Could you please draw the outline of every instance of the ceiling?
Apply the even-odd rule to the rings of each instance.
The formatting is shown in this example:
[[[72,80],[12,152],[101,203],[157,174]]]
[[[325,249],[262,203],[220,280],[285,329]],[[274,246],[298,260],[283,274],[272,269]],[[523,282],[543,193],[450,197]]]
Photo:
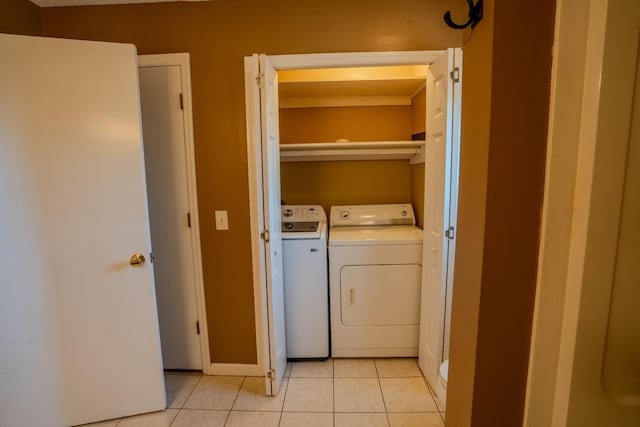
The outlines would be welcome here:
[[[412,97],[424,87],[426,80],[427,66],[411,66],[362,67],[294,70],[278,71],[279,85],[279,100],[281,108],[328,107],[380,105],[411,105]]]
[[[175,1],[209,1],[207,0],[31,0],[32,2],[41,7],[71,6],[96,5],[120,4],[143,3],[153,3]]]

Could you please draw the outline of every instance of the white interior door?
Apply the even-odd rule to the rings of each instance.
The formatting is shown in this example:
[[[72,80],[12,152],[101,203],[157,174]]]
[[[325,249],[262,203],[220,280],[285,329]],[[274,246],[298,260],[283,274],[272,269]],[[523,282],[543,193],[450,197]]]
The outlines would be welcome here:
[[[33,282],[34,275],[24,270],[37,270],[39,282],[46,295],[39,306],[31,304],[29,294],[13,302],[21,308],[20,318],[50,315],[48,326],[55,338],[46,354],[54,364],[59,379],[53,388],[61,406],[60,419],[48,420],[47,425],[72,425],[165,409],[165,397],[152,268],[149,264],[150,244],[142,147],[136,52],[132,45],[6,35],[0,35],[0,94],[0,109],[3,153],[11,153],[13,168],[2,171],[2,181],[9,180],[23,189],[3,205],[3,209],[27,204],[31,207],[21,227],[38,236],[29,249],[3,237],[0,241],[3,255],[13,247],[16,263],[11,265],[14,281],[1,286],[22,287],[22,276]],[[146,264],[133,269],[129,260],[136,252],[147,258]],[[5,354],[22,350],[7,345],[0,353]],[[38,411],[38,401],[36,406],[22,410]]]
[[[167,66],[143,66],[139,67],[140,90],[149,212],[154,258],[153,265],[157,297],[163,364],[165,369],[202,369],[197,306],[194,256],[192,248],[192,235],[186,155],[184,114],[181,104],[182,86],[180,65]]]
[[[264,210],[264,222],[267,232],[264,238],[267,294],[267,303],[269,330],[269,350],[271,374],[267,378],[267,389],[273,395],[277,394],[287,365],[286,354],[285,322],[281,222],[280,171],[279,124],[278,89],[278,79],[277,72],[266,55],[259,55],[259,62],[260,75],[259,80],[260,84],[262,163],[262,175]]]
[[[425,201],[423,257],[419,355],[419,364],[426,378],[434,389],[437,382],[439,367],[443,359],[443,334],[450,239],[444,233],[450,226],[450,215],[452,188],[453,109],[454,72],[454,49],[449,49],[430,65],[427,77],[427,118],[425,156]]]

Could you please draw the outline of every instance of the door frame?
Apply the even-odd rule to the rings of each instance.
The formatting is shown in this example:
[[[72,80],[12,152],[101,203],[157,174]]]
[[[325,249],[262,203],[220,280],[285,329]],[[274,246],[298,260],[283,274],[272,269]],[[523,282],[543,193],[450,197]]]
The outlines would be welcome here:
[[[266,287],[266,272],[264,248],[260,235],[264,227],[263,206],[262,160],[258,81],[255,77],[259,74],[254,57],[245,57],[245,88],[247,145],[251,246],[252,258],[256,337],[257,363],[251,371],[256,375],[266,376],[270,368],[268,332],[268,313]],[[431,50],[427,51],[402,51],[302,54],[282,55],[266,55],[277,70],[371,66],[430,64],[447,50]],[[454,136],[459,136],[459,125],[454,127]],[[444,308],[445,302],[443,297],[442,305]],[[453,102],[459,102],[460,97]]]
[[[628,55],[616,46],[629,45],[628,39],[607,17],[610,0],[558,0],[556,10],[549,125],[545,188],[534,314],[523,426],[527,427],[550,426],[563,426],[567,424],[572,396],[572,383],[576,375],[584,374],[585,357],[576,364],[581,350],[577,344],[584,331],[584,316],[590,316],[590,325],[602,325],[607,323],[609,301],[605,298],[593,299],[594,289],[602,290],[611,284],[585,273],[589,264],[587,256],[595,228],[589,219],[604,188],[592,186],[599,157],[598,146],[604,144],[599,126],[612,126],[611,121],[600,120],[600,112],[606,108],[610,116],[619,118],[629,114],[625,106],[601,103],[601,95],[612,87],[610,81],[617,81],[618,86],[628,80],[615,74],[628,67]],[[594,327],[589,336],[592,356],[588,366],[597,366],[603,352],[604,332]],[[597,379],[580,377],[582,393],[591,393]],[[607,74],[605,68],[613,62],[617,72]],[[633,80],[628,87],[633,91]]]
[[[181,79],[181,90],[183,98],[184,132],[188,201],[191,218],[191,247],[193,255],[193,264],[196,295],[197,317],[199,323],[200,333],[199,337],[200,345],[200,353],[202,360],[202,369],[204,374],[212,374],[214,369],[210,361],[210,354],[205,293],[204,288],[201,247],[200,240],[199,212],[198,210],[196,168],[191,83],[190,58],[189,52],[168,54],[138,55],[138,68],[152,67],[179,66]]]

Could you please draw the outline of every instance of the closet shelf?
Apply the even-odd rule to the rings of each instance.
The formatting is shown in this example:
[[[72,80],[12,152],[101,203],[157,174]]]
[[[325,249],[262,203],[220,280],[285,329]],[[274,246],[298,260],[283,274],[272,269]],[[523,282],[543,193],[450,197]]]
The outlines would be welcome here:
[[[424,147],[425,141],[378,141],[374,142],[340,142],[284,144],[280,144],[280,157],[282,162],[319,161],[364,160],[387,160],[408,159],[412,164],[424,162]]]

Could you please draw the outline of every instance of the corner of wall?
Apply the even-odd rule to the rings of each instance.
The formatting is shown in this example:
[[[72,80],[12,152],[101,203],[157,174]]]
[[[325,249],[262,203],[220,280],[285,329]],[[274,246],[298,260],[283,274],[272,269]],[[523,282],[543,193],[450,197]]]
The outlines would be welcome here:
[[[478,326],[480,307],[480,291],[482,278],[486,203],[489,157],[491,94],[493,58],[494,0],[484,0],[484,19],[465,39],[463,47],[463,63],[461,139],[458,226],[454,280],[447,409],[447,426],[466,427],[472,425],[472,411],[474,396]]]
[[[44,35],[42,21],[41,8],[29,0],[2,0],[0,3],[0,32],[4,33],[36,36],[40,36]]]

